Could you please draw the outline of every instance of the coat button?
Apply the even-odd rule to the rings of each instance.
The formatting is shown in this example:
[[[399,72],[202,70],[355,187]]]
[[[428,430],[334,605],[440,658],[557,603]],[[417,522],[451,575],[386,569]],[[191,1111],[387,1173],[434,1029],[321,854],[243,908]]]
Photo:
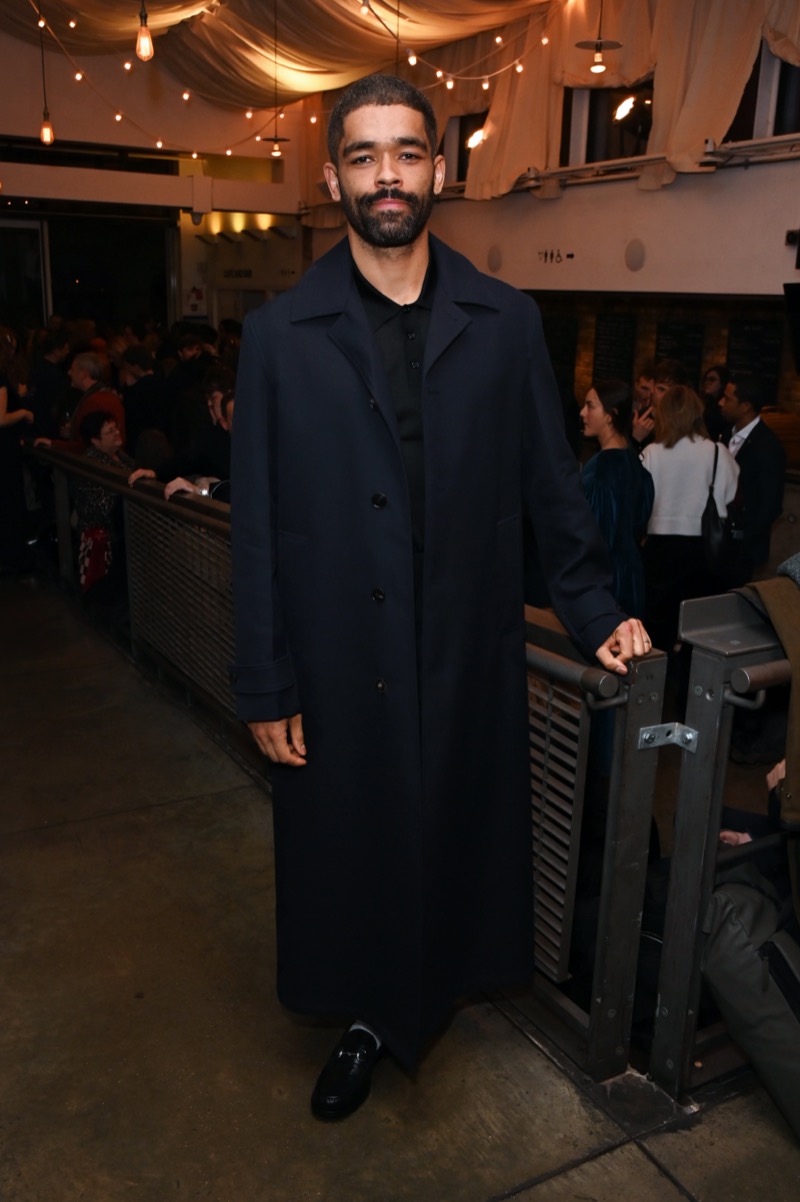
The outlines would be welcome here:
[[[387,690],[387,686],[385,680],[382,678],[378,678],[376,682],[376,688],[379,693],[385,694]]]
[[[388,498],[383,493],[376,493],[372,495],[371,502],[374,508],[381,509],[386,506]]]
[[[370,408],[373,410],[377,410],[378,407],[377,402],[374,397],[371,397],[369,401]]]
[[[385,599],[385,595],[384,591],[380,588],[377,587],[372,590],[372,600],[376,603],[382,603]]]

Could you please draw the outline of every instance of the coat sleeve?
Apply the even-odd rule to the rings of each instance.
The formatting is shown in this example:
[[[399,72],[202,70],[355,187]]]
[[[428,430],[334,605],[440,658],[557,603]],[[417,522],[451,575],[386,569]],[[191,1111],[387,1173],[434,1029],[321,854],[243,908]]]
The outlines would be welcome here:
[[[531,300],[527,331],[527,392],[524,398],[523,477],[524,499],[534,531],[553,607],[570,635],[587,657],[592,658],[623,616],[613,597],[609,556],[582,490],[578,464],[566,440],[560,398],[544,340],[538,309]]]
[[[265,721],[290,716],[300,711],[300,702],[277,589],[277,531],[274,459],[276,454],[274,412],[276,400],[274,378],[271,372],[266,309],[249,315],[245,323],[236,386],[235,419],[232,435],[231,499],[231,535],[233,574],[235,657],[230,673],[239,718],[245,721]]]

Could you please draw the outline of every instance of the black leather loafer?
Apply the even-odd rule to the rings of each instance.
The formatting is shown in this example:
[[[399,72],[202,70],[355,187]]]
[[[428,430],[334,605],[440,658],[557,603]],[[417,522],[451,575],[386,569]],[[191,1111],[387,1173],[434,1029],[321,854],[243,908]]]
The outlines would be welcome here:
[[[351,1029],[345,1033],[319,1076],[311,1098],[312,1113],[318,1118],[328,1120],[342,1119],[354,1112],[366,1099],[370,1091],[372,1072],[383,1050],[370,1033],[362,1029]]]

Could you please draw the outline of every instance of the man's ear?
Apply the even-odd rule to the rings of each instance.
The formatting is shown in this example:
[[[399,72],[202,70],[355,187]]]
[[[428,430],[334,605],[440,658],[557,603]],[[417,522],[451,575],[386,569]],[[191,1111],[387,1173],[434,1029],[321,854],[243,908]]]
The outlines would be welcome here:
[[[324,176],[333,200],[338,201],[341,199],[337,169],[333,164],[328,162],[324,164],[323,169]]]
[[[446,165],[443,155],[437,155],[434,159],[434,171],[433,190],[435,195],[440,194],[444,185]]]

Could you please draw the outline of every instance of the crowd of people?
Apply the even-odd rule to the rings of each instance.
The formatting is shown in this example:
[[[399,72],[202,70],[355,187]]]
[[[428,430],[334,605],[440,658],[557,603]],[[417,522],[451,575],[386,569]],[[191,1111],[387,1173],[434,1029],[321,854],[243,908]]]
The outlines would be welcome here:
[[[5,326],[0,331],[0,571],[21,574],[34,567],[33,547],[52,522],[52,496],[49,475],[34,459],[23,460],[23,446],[54,447],[127,472],[130,485],[144,478],[163,482],[165,499],[182,494],[229,500],[230,433],[241,324],[228,319],[215,328],[180,322],[168,331],[159,331],[152,322],[130,326],[102,335],[93,321],[66,322],[53,317],[45,328],[22,335]],[[82,593],[96,600],[121,594],[124,585],[121,523],[116,493],[85,480],[73,489],[73,521],[77,537],[76,552]]]
[[[682,362],[670,359],[640,368],[632,388],[622,381],[597,381],[587,395],[581,414],[585,437],[596,440],[600,450],[583,465],[583,486],[611,555],[617,601],[628,612],[641,613],[654,642],[680,664],[678,621],[681,601],[741,586],[754,578],[769,560],[771,527],[782,512],[786,457],[781,441],[760,416],[766,400],[762,383],[751,371],[730,372],[724,364],[709,365],[695,389]],[[722,571],[709,569],[700,525],[712,484],[717,511],[730,527],[730,554]]]
[[[771,527],[782,510],[785,453],[780,441],[760,416],[765,398],[760,382],[751,372],[731,373],[725,364],[710,364],[694,389],[682,362],[670,359],[640,367],[632,387],[620,380],[595,380],[580,411],[584,437],[600,448],[582,465],[583,488],[611,556],[616,600],[624,611],[643,615],[656,645],[676,654],[678,613],[682,600],[745,584],[768,560]],[[56,447],[128,467],[132,485],[144,478],[163,482],[165,499],[177,495],[230,499],[230,443],[241,324],[227,319],[216,328],[178,322],[170,331],[159,331],[153,323],[131,324],[102,337],[93,321],[65,322],[53,317],[46,327],[23,338],[7,326],[0,329],[0,484],[0,570],[25,571],[33,529],[30,508],[46,497],[45,475],[32,464],[26,485],[21,448],[25,443]],[[85,488],[75,498],[82,588],[96,587],[113,561],[113,547],[118,538],[110,502],[104,523],[84,517]],[[717,509],[733,528],[733,552],[725,576],[711,576],[705,566],[700,524],[713,474]]]

